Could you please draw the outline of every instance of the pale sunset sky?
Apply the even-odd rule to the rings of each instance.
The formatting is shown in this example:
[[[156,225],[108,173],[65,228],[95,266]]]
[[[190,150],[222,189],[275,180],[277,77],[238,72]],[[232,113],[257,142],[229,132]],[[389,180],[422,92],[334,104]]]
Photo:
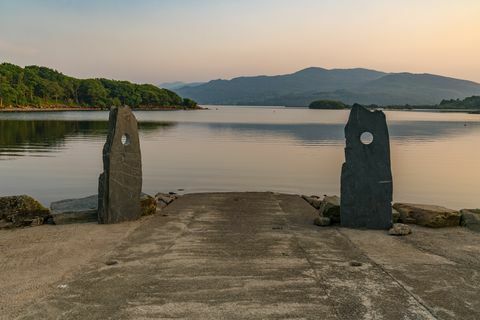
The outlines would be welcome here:
[[[83,78],[100,77],[158,84],[169,81],[203,81],[220,78],[228,79],[236,76],[265,74],[269,75],[290,73],[307,67],[342,68],[360,67],[392,72],[432,73],[480,82],[480,0],[135,0],[0,0],[0,62],[9,62],[23,66],[35,64],[51,67],[69,75]]]

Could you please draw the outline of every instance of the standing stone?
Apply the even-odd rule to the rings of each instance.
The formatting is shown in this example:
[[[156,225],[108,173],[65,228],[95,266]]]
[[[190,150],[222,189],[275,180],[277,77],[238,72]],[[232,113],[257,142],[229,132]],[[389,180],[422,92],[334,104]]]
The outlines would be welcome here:
[[[381,229],[389,229],[392,225],[392,210],[391,206],[393,190],[390,157],[389,135],[385,115],[380,111],[370,111],[356,103],[352,108],[348,122],[345,128],[346,143],[345,154],[346,161],[342,166],[341,187],[341,225],[345,227],[356,228]],[[361,138],[364,133],[373,135],[373,142],[366,141],[362,142]]]
[[[98,215],[99,223],[109,224],[139,219],[141,215],[140,200],[142,185],[142,177],[141,156],[137,121],[130,108],[126,107],[111,108],[109,119],[109,130],[106,142],[103,149],[103,157],[104,171],[99,178]]]

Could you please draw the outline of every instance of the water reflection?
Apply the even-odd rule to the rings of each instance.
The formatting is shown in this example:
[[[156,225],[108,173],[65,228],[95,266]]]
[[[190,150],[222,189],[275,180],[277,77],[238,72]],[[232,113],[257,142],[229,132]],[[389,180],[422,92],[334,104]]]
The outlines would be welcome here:
[[[344,128],[345,124],[331,124],[327,123],[319,124],[256,124],[234,123],[210,123],[206,126],[212,130],[220,133],[227,132],[247,137],[285,137],[297,140],[302,144],[309,145],[344,145]],[[461,122],[403,121],[401,122],[394,122],[389,124],[389,130],[391,139],[399,142],[418,141],[432,141],[456,136],[467,135],[474,131],[480,130],[480,122]],[[206,124],[196,124],[202,126]]]
[[[48,153],[57,152],[66,148],[66,142],[70,139],[76,139],[88,141],[104,140],[107,133],[108,126],[108,122],[104,121],[72,121],[50,120],[0,120],[0,159],[24,156],[48,156]],[[165,122],[143,122],[139,124],[140,131],[146,133],[154,133],[167,128],[172,127],[176,124]]]

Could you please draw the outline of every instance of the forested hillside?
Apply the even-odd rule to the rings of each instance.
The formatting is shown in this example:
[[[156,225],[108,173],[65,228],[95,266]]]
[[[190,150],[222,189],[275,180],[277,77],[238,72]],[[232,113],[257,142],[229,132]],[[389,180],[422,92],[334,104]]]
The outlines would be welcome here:
[[[134,84],[127,81],[120,81],[104,79],[78,79],[64,75],[57,71],[45,67],[33,66],[28,66],[24,68],[8,63],[1,63],[0,68],[0,108],[12,106],[32,106],[39,107],[55,105],[105,108],[112,106],[127,105],[133,108],[177,107],[192,108],[198,106],[193,100],[183,99],[178,95],[170,90],[162,89],[150,84]]]

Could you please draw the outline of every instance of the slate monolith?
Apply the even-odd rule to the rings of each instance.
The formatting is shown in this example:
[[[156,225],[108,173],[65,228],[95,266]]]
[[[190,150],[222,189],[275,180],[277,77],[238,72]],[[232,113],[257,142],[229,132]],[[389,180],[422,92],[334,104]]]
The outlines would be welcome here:
[[[142,185],[142,175],[141,156],[137,120],[129,107],[116,107],[111,109],[109,119],[109,129],[107,139],[103,149],[103,160],[104,172],[99,176],[98,217],[99,223],[109,224],[139,219],[141,215],[140,200]]]
[[[383,229],[389,229],[392,225],[392,210],[391,206],[393,190],[391,169],[389,135],[385,114],[381,111],[370,111],[356,103],[352,108],[345,130],[346,143],[345,154],[346,160],[342,167],[341,184],[341,204],[340,213],[342,226],[352,228]],[[362,143],[361,138],[363,133],[372,133],[373,141],[369,144]]]

